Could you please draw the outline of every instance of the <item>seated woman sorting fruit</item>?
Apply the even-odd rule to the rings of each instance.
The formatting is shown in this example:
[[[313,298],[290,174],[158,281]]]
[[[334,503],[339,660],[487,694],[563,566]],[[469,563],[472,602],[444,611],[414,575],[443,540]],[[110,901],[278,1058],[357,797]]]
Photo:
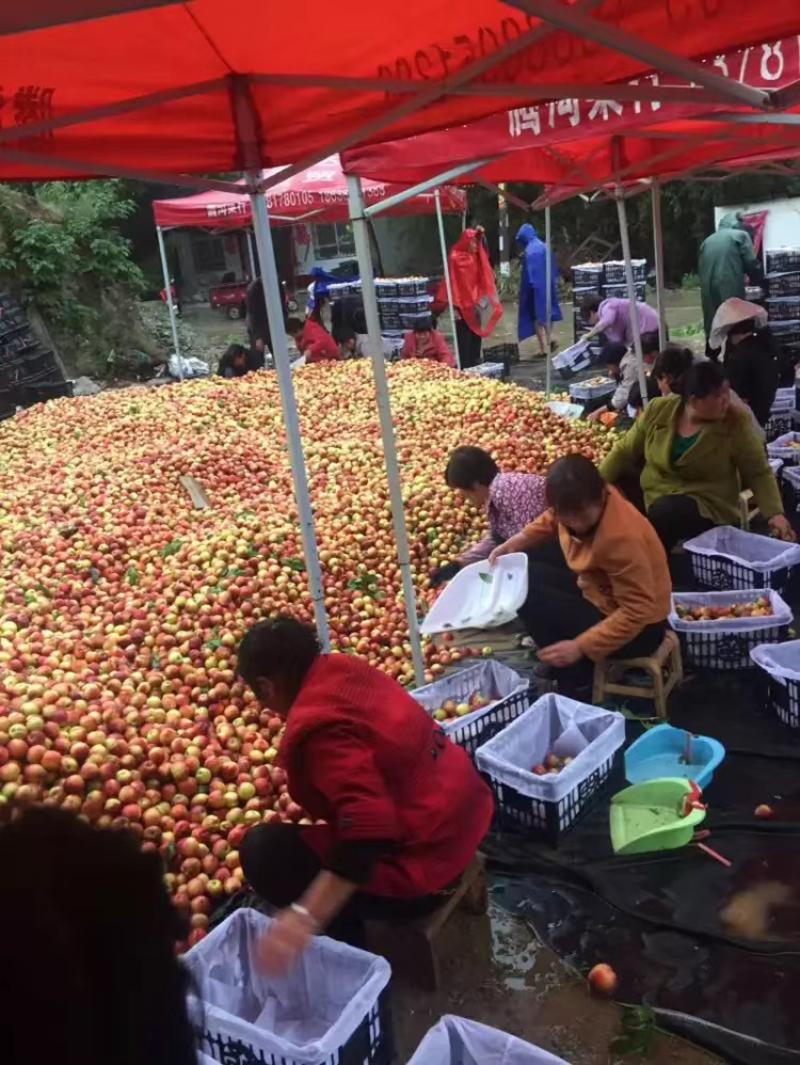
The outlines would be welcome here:
[[[445,472],[445,480],[449,488],[460,492],[473,506],[486,510],[489,523],[489,532],[484,538],[461,554],[458,559],[445,564],[431,575],[431,585],[435,588],[452,579],[463,566],[488,558],[492,549],[522,529],[547,509],[544,478],[537,474],[501,473],[493,457],[481,448],[463,445],[451,452]]]
[[[286,770],[291,794],[318,823],[306,826],[273,822],[252,828],[241,843],[241,863],[249,882],[262,897],[281,911],[262,943],[261,959],[268,972],[285,972],[320,930],[351,942],[360,940],[362,918],[369,916],[402,922],[436,910],[470,863],[492,820],[492,797],[465,752],[450,741],[423,708],[392,679],[357,658],[342,654],[321,655],[314,630],[287,616],[256,624],[245,636],[238,650],[238,671],[264,705],[287,720],[278,760]]]
[[[414,358],[435,361],[452,368],[456,368],[456,362],[443,336],[435,327],[433,321],[429,318],[420,320],[415,326],[413,330],[406,333],[401,351],[401,359],[407,359]]]
[[[666,555],[650,523],[615,489],[606,486],[594,464],[583,455],[571,455],[556,461],[549,469],[546,482],[546,498],[551,509],[491,553],[490,562],[514,551],[529,551],[557,537],[567,568],[537,561],[535,551],[529,558],[529,595],[519,614],[538,646],[539,661],[555,670],[560,692],[583,696],[592,679],[592,663],[610,656],[633,657],[651,654],[662,641],[672,595]]]
[[[759,509],[775,536],[792,541],[796,537],[785,515],[777,482],[768,464],[763,444],[755,433],[749,413],[731,405],[730,390],[723,370],[715,363],[707,361],[689,366],[681,380],[682,394],[654,400],[601,464],[600,472],[610,484],[644,464],[641,480],[647,514],[668,553],[682,540],[690,538],[717,525],[740,525],[739,493],[744,488],[751,489]]]

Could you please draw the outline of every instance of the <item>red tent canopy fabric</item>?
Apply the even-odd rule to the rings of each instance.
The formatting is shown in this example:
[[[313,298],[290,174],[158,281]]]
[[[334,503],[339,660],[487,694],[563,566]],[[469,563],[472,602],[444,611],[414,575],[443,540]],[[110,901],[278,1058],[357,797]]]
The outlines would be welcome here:
[[[346,221],[349,217],[347,181],[337,157],[330,157],[309,169],[271,188],[266,195],[271,221],[275,224],[289,224],[301,221],[312,223]],[[164,228],[181,226],[211,229],[236,229],[252,224],[250,200],[246,193],[240,194],[213,191],[180,198],[155,201],[153,207],[156,224]],[[386,215],[410,215],[435,213],[434,192],[417,195],[387,210]],[[366,204],[378,203],[404,190],[406,186],[366,180],[363,184],[363,194]],[[446,185],[440,192],[442,210],[448,213],[461,213],[466,207],[465,191]],[[277,171],[271,170],[264,175],[269,176]]]
[[[589,100],[567,99],[530,107],[511,109],[450,130],[350,149],[342,154],[344,171],[375,179],[389,174],[412,185],[460,164],[487,158],[493,160],[479,169],[459,177],[459,182],[494,181],[528,181],[575,188],[590,188],[610,183],[618,168],[625,184],[654,176],[672,176],[749,153],[754,156],[800,148],[797,127],[768,124],[763,118],[749,125],[724,120],[721,115],[747,115],[749,110],[721,103],[700,107],[690,104],[614,100],[614,86],[609,86],[607,99]],[[795,36],[719,55],[708,61],[718,73],[757,88],[795,91],[800,85],[800,37]],[[639,80],[645,84],[677,86],[680,80],[657,73]]]
[[[497,111],[497,96],[480,94],[500,81],[513,86],[504,102],[513,107],[536,98],[536,87],[572,81],[595,84],[636,77],[653,67],[644,59],[612,50],[522,12],[539,10],[539,0],[521,0],[513,7],[496,0],[407,0],[402,4],[375,4],[373,0],[351,0],[345,5],[309,0],[283,5],[262,0],[191,0],[157,5],[141,0],[30,0],[16,12],[3,11],[0,23],[0,67],[2,74],[0,180],[90,176],[100,169],[154,174],[213,173],[308,161],[346,145],[402,137],[471,121]],[[698,57],[788,35],[798,30],[797,0],[757,4],[748,0],[585,0],[549,1],[558,8],[582,10],[618,40],[623,32],[684,57]],[[497,54],[503,61],[479,75],[476,95],[436,95],[436,85],[467,80],[467,71]],[[425,107],[403,116],[393,113],[410,98],[404,86],[431,95]]]

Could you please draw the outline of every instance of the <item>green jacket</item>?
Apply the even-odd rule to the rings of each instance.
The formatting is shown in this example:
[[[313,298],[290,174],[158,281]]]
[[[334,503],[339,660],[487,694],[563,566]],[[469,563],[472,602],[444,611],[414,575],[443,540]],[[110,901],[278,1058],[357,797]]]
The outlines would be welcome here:
[[[756,257],[752,240],[749,233],[734,213],[728,213],[721,219],[718,231],[709,236],[701,245],[698,263],[698,268],[706,338],[710,335],[712,320],[717,309],[726,299],[734,297],[745,298],[745,276],[749,276],[757,284],[763,277],[761,266]]]
[[[695,499],[702,515],[718,525],[740,525],[739,492],[750,488],[761,513],[766,519],[784,512],[776,479],[768,464],[763,443],[755,433],[749,413],[745,410],[730,408],[722,421],[707,424],[694,445],[673,465],[671,459],[672,444],[683,401],[678,395],[653,400],[631,429],[619,441],[601,465],[600,471],[606,481],[613,483],[626,472],[635,472],[643,467],[641,484],[647,508],[664,495],[687,495]]]

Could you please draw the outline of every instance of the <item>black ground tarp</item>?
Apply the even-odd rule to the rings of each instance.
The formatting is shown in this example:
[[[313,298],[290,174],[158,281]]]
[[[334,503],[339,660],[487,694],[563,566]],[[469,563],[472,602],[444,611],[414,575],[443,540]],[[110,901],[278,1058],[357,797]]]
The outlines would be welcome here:
[[[605,797],[553,849],[513,834],[494,835],[486,844],[495,877],[493,895],[502,906],[525,918],[557,953],[583,970],[605,960],[619,973],[619,1001],[648,1004],[657,1011],[660,1023],[733,1062],[763,1065],[800,1061],[800,737],[764,709],[759,679],[747,671],[699,675],[689,678],[672,698],[671,723],[721,740],[728,753],[703,797],[710,809],[702,828],[712,830],[707,843],[732,863],[729,869],[692,846],[676,851],[629,857],[614,857],[608,829],[608,796],[627,786],[620,764]],[[761,803],[772,805],[776,816],[768,822],[755,819],[754,810]],[[641,733],[640,725],[628,723],[629,741]]]

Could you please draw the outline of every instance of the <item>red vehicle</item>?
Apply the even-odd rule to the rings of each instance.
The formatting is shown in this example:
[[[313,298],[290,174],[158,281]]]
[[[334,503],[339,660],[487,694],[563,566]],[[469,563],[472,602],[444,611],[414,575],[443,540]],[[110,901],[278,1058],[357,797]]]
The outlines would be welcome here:
[[[249,280],[226,282],[209,288],[209,303],[212,309],[223,310],[229,319],[236,320],[246,318],[246,301],[247,291],[250,284]],[[291,313],[297,311],[298,307],[297,301],[288,295],[286,283],[282,282],[281,287],[285,311]]]

